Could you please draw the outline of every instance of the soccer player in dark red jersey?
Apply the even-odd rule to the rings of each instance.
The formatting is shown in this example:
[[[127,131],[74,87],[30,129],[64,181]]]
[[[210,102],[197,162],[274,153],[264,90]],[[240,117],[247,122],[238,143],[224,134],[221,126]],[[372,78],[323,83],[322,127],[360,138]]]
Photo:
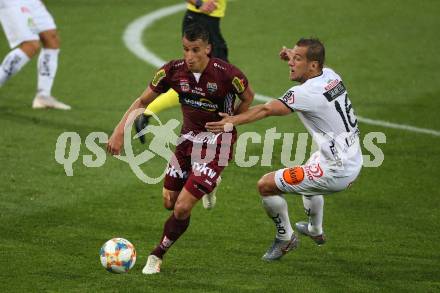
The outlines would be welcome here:
[[[182,39],[184,54],[184,59],[171,61],[160,68],[146,90],[132,104],[116,127],[108,142],[107,148],[108,152],[115,155],[119,154],[123,145],[124,129],[125,124],[130,114],[140,108],[144,108],[158,96],[171,88],[178,93],[183,115],[183,124],[179,141],[174,153],[175,157],[169,164],[164,182],[163,194],[164,206],[173,211],[164,225],[163,235],[157,247],[152,251],[142,272],[146,274],[159,273],[163,257],[172,244],[184,233],[189,225],[191,210],[204,195],[212,192],[216,186],[217,180],[227,163],[232,157],[232,146],[236,139],[236,132],[234,128],[229,136],[207,133],[205,123],[222,120],[218,112],[233,114],[242,113],[248,109],[253,100],[254,94],[245,75],[233,65],[219,59],[209,57],[211,49],[208,31],[198,24],[187,26]],[[206,158],[211,150],[213,154],[211,161],[201,160]],[[199,150],[200,154],[194,156],[194,150]],[[234,101],[237,95],[239,99],[237,105]]]

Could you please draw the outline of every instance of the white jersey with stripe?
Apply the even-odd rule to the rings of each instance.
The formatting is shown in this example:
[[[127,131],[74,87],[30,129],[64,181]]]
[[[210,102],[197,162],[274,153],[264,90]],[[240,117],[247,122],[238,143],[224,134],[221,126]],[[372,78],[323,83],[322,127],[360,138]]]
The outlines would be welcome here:
[[[337,174],[337,176],[345,176],[359,171],[362,165],[362,157],[359,139],[359,133],[357,119],[341,77],[330,68],[324,68],[321,75],[315,77],[308,80],[302,84],[294,86],[287,91],[279,100],[293,111],[297,112],[300,119],[311,135],[318,146],[321,154],[320,159],[321,163]]]

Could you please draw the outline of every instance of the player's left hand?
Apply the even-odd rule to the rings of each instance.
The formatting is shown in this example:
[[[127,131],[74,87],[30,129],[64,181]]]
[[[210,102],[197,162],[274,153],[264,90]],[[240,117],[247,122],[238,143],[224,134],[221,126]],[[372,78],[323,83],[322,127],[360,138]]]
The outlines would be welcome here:
[[[226,132],[230,132],[234,129],[233,119],[234,121],[233,116],[231,116],[226,113],[221,113],[220,111],[219,115],[224,118],[221,121],[209,122],[205,124],[205,128],[209,131],[215,133]]]
[[[289,61],[289,54],[291,51],[292,50],[288,48],[284,46],[283,46],[279,53],[279,55],[280,59],[285,61]]]

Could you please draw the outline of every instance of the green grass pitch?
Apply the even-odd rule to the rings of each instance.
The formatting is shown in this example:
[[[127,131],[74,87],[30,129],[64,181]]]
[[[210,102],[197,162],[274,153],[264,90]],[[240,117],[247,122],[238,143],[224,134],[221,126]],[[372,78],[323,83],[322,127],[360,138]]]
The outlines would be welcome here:
[[[135,177],[127,164],[109,156],[101,168],[86,168],[82,163],[82,156],[91,154],[84,145],[85,136],[94,131],[110,133],[128,106],[143,91],[156,69],[138,59],[123,46],[122,35],[127,25],[135,19],[159,8],[183,2],[178,0],[46,0],[46,4],[55,17],[62,39],[62,52],[53,94],[74,107],[72,111],[33,111],[31,105],[36,86],[36,64],[35,59],[0,90],[0,292],[440,292],[439,212],[440,137],[360,123],[362,135],[374,131],[384,132],[388,141],[380,146],[386,158],[380,168],[364,168],[359,179],[349,191],[326,197],[324,224],[329,243],[321,248],[302,236],[300,248],[277,263],[264,263],[259,259],[273,239],[274,227],[262,209],[256,187],[258,178],[267,172],[281,167],[279,152],[281,143],[277,142],[271,167],[238,168],[234,163],[225,170],[215,210],[207,211],[199,205],[194,209],[189,230],[166,255],[161,274],[147,277],[140,273],[148,254],[160,238],[163,223],[170,213],[162,207],[162,184],[145,185]],[[440,3],[433,0],[297,1],[236,0],[230,2],[222,28],[230,49],[230,59],[246,73],[256,92],[277,98],[291,85],[286,64],[278,60],[277,55],[282,45],[291,46],[300,36],[318,36],[324,41],[327,51],[327,64],[343,76],[358,116],[440,130],[440,66],[438,34]],[[182,55],[179,37],[182,12],[160,20],[145,32],[143,42],[164,59],[178,58]],[[127,275],[108,274],[100,265],[98,254],[100,246],[111,237],[126,237],[136,246],[138,257],[136,265]],[[53,157],[58,136],[64,131],[76,131],[82,138],[80,157],[73,165],[74,177],[68,177]],[[240,132],[255,130],[263,134],[266,129],[276,126],[279,132],[306,132],[296,116],[270,119],[239,128]],[[304,219],[301,197],[288,196],[291,222]],[[165,166],[165,162],[157,159],[143,168],[151,173]],[[177,108],[160,114],[162,120],[182,117]],[[0,59],[9,51],[5,37],[0,35]],[[249,145],[249,154],[260,154],[262,145]],[[145,147],[133,141],[137,154]]]

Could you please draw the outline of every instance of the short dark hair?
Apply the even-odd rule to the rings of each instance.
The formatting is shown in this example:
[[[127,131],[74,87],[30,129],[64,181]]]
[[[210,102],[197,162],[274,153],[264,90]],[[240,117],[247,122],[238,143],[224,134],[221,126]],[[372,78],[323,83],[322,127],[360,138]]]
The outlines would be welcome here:
[[[312,61],[317,61],[321,69],[323,68],[325,60],[325,48],[323,44],[319,39],[315,38],[302,38],[295,44],[299,47],[307,47],[307,55],[306,53],[307,60]]]
[[[185,28],[183,32],[183,36],[188,40],[192,42],[198,40],[196,39],[200,39],[205,42],[209,43],[209,33],[205,27],[198,23],[192,23]]]

